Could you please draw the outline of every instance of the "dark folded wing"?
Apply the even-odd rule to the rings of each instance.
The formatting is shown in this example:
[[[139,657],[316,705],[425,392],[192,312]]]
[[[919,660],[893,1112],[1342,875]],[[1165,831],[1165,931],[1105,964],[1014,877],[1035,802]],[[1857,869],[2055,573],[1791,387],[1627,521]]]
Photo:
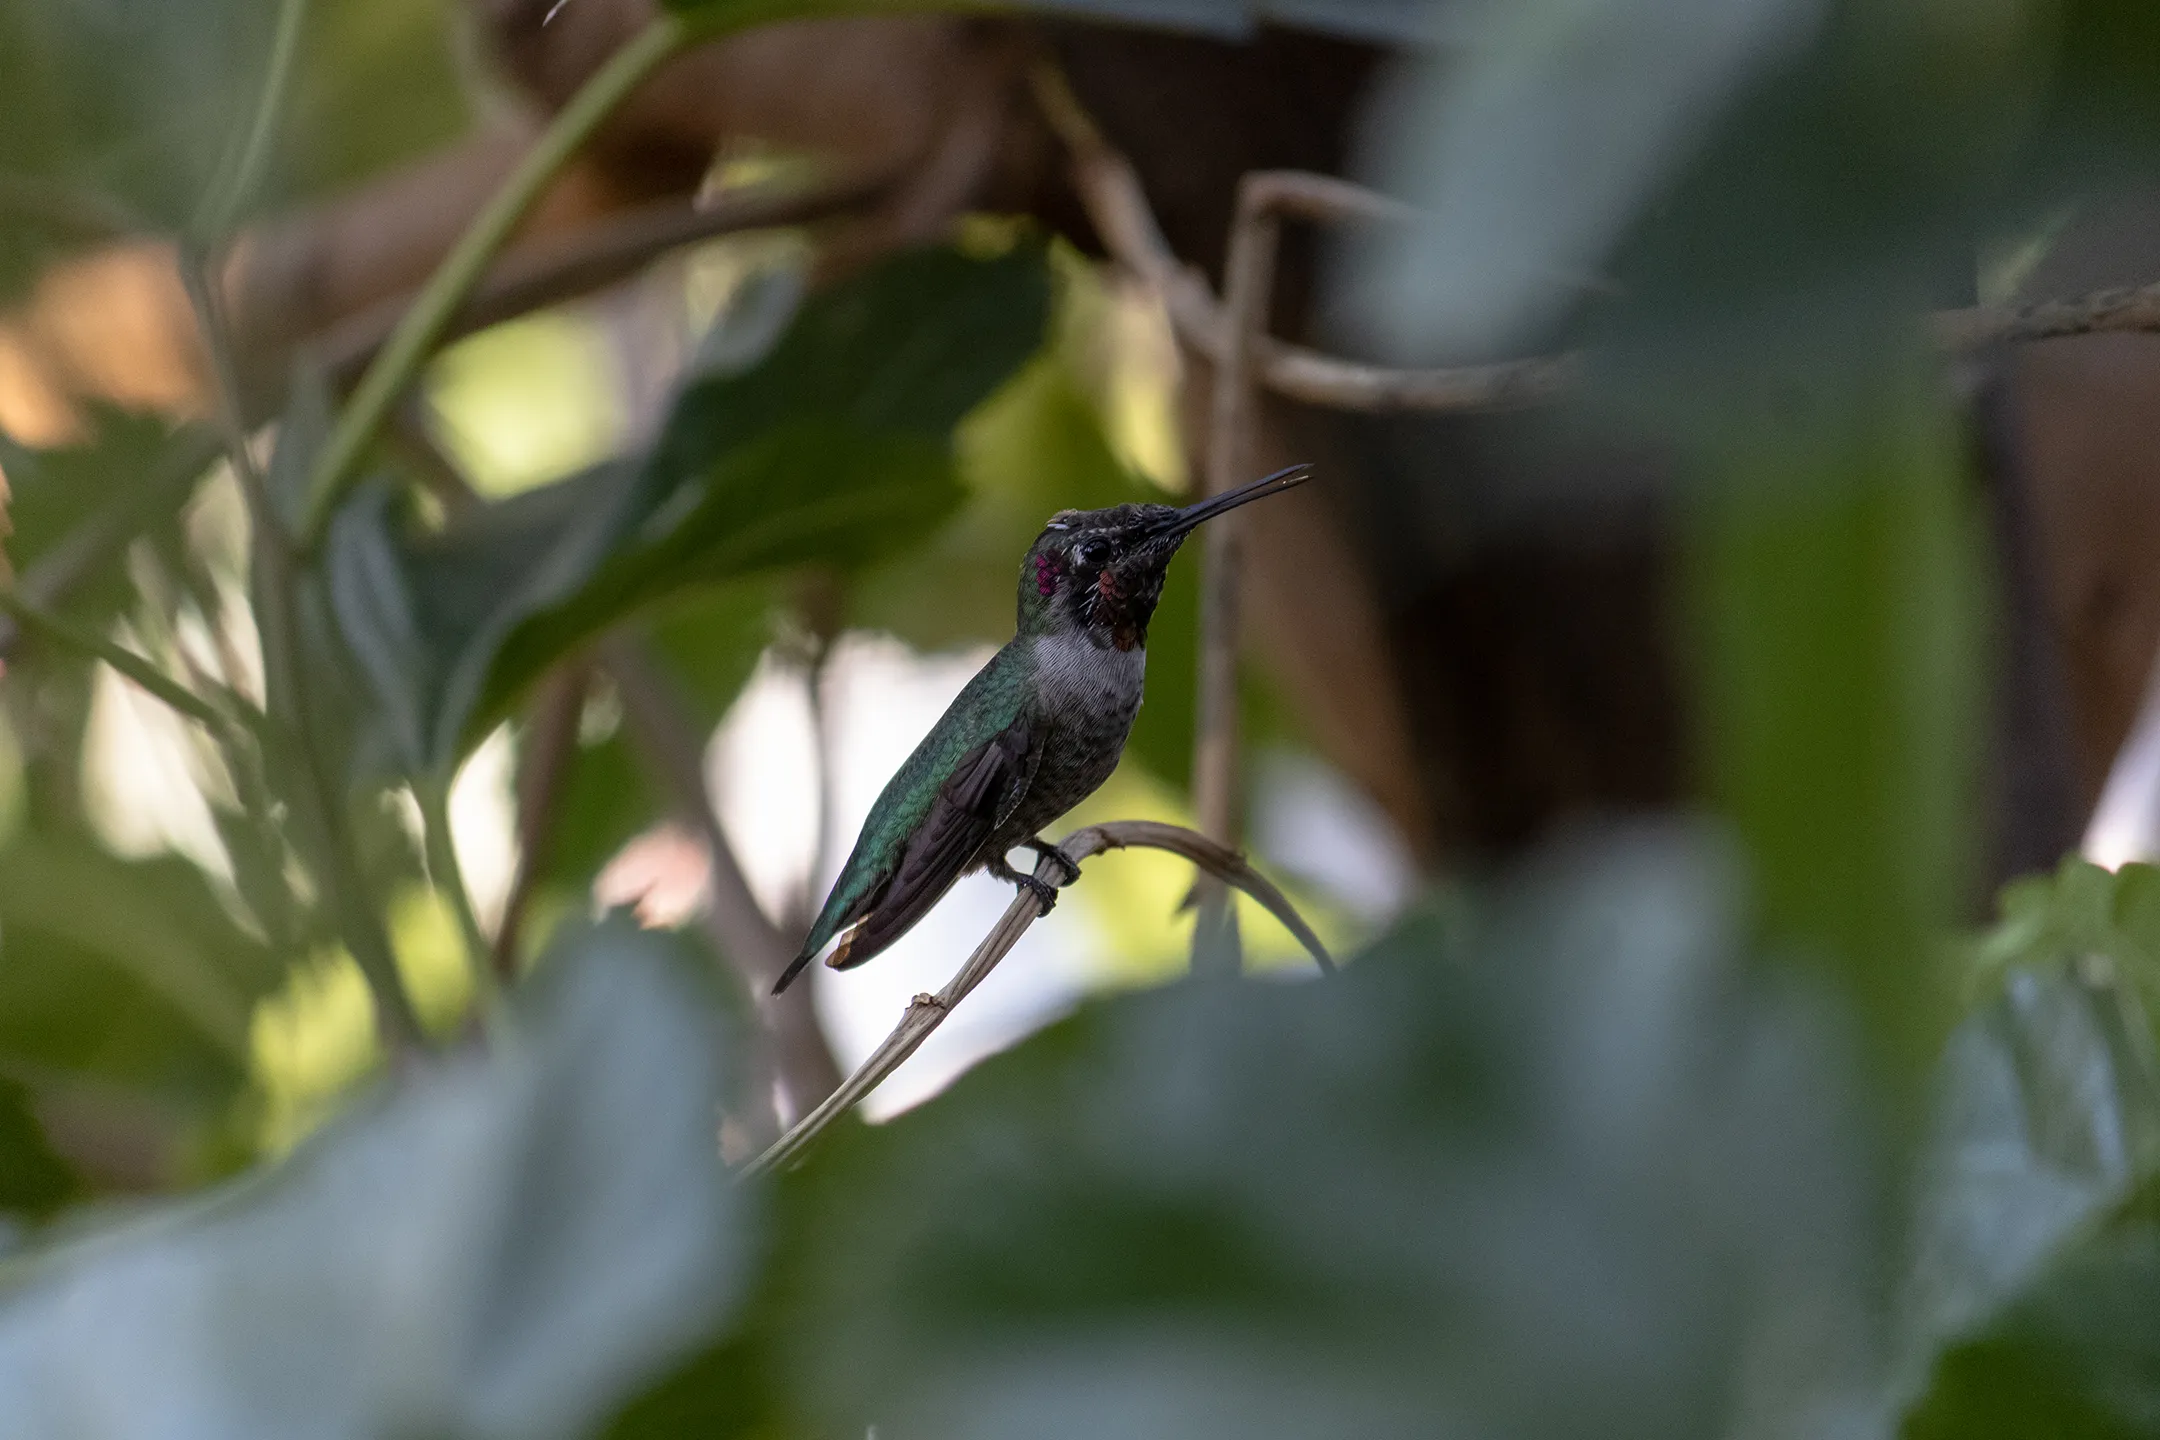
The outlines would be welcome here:
[[[1032,776],[1036,759],[1032,728],[1024,717],[966,753],[934,798],[926,816],[904,848],[891,877],[868,897],[860,921],[842,940],[828,964],[841,970],[863,963],[903,935],[951,888],[991,837],[999,821],[1010,814]]]

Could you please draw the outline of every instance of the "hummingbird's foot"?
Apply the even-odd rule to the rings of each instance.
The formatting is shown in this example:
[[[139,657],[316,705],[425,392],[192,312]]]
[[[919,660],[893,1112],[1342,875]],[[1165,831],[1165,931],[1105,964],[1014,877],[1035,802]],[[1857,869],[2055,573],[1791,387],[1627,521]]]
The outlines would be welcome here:
[[[1039,906],[1038,917],[1047,916],[1054,907],[1057,899],[1057,889],[1047,882],[1038,879],[1032,875],[1016,871],[1000,860],[984,868],[995,878],[1015,885],[1032,893]]]
[[[1061,887],[1075,883],[1081,874],[1078,863],[1059,847],[1039,838],[1022,841],[1020,846],[1033,852],[1041,859],[1055,861],[1064,872],[1064,878],[1056,883]]]
[[[1057,898],[1057,888],[1046,882],[1038,879],[1032,875],[1021,875],[1018,882],[1037,899],[1039,907],[1038,918],[1048,915],[1055,906]]]

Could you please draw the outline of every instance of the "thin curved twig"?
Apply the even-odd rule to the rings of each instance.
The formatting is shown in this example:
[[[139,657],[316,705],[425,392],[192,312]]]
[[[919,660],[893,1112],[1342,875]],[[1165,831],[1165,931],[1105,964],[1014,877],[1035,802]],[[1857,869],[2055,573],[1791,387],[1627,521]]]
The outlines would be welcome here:
[[[555,117],[424,284],[358,383],[311,468],[301,540],[308,551],[320,542],[338,502],[349,487],[364,451],[491,261],[557,173],[629,94],[700,32],[676,12],[662,10],[607,60]]]
[[[740,1169],[744,1177],[768,1172],[792,1160],[822,1131],[866,1096],[916,1051],[958,1005],[997,965],[1041,914],[1033,897],[1024,891],[1017,894],[1000,920],[942,991],[916,996],[891,1034],[844,1082],[770,1147]],[[1301,942],[1325,974],[1336,970],[1326,948],[1279,889],[1253,869],[1240,854],[1184,827],[1149,821],[1119,821],[1086,827],[1067,836],[1058,847],[1076,863],[1111,849],[1142,847],[1164,850],[1190,860],[1204,871],[1252,896]],[[1054,884],[1061,876],[1061,866],[1047,856],[1036,865],[1035,878]]]
[[[222,740],[245,739],[245,730],[231,717],[130,650],[82,628],[29,602],[15,589],[0,589],[0,609],[25,629],[82,656],[104,662],[134,684],[175,711],[206,726]]]

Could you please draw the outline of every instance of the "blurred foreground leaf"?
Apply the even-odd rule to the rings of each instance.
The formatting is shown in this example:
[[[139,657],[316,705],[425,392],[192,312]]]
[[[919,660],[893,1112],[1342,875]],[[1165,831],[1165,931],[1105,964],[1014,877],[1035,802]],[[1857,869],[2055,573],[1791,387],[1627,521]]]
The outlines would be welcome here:
[[[1453,929],[1431,916],[1411,923],[1328,984],[1179,987],[1101,1005],[983,1066],[944,1097],[889,1124],[841,1135],[785,1184],[777,1341],[782,1379],[822,1432],[915,1436],[1411,1437],[1444,1434],[1658,1436],[1805,1432],[1864,1406],[1873,1361],[1871,1192],[1834,1029],[1819,1008],[1746,973],[1724,857],[1692,836],[1647,830],[1580,847],[1516,882],[1492,909]]]
[[[1911,1440],[1975,1440],[2043,1435],[2062,1440],[2150,1435],[2160,1431],[2160,1182],[2149,1182],[2137,1196],[2082,1236],[1985,1331],[1969,1338],[1944,1357],[1928,1399],[1905,1426]]]
[[[1767,937],[1833,975],[1855,1003],[1870,1045],[1871,1071],[1902,1134],[1917,1135],[1925,1084],[1954,1018],[1953,987],[1938,957],[1969,862],[1981,650],[1976,617],[1977,517],[1959,476],[1957,438],[1927,379],[1864,372],[1780,386],[1758,373],[1751,399],[1712,434],[1695,436],[1691,457],[1701,469],[1690,540],[1704,735],[1712,792],[1751,848]]]
[[[2150,1435],[2160,1423],[2160,1105],[2160,1078],[2149,1020],[2127,992],[2068,972],[2008,974],[2000,996],[1961,1030],[1952,1045],[1938,1143],[1925,1170],[1916,1260],[1904,1297],[1908,1339],[1924,1368],[1906,1433],[1918,1437]]]
[[[771,350],[736,369],[701,373],[684,388],[651,451],[485,507],[433,537],[406,538],[383,492],[363,489],[334,521],[326,566],[339,622],[407,767],[447,773],[462,748],[533,678],[580,643],[653,606],[762,570],[806,561],[857,564],[918,538],[960,503],[950,438],[954,426],[1040,345],[1048,302],[1042,249],[1026,243],[992,260],[935,250],[902,255],[809,301]]]
[[[18,574],[59,567],[69,578],[62,607],[71,619],[94,627],[118,613],[134,595],[123,565],[129,539],[148,530],[168,534],[215,452],[215,443],[201,426],[173,427],[158,417],[93,405],[84,416],[89,431],[83,442],[46,450],[27,449],[0,434],[0,468],[5,468],[10,494],[8,551]]]
[[[1399,353],[1476,359],[1538,340],[1575,303],[1612,248],[1736,92],[1763,69],[1804,48],[1827,6],[1819,0],[1529,0],[1485,10],[1465,51],[1438,57],[1384,136],[1393,153],[1378,158],[1395,188],[1428,213],[1377,241],[1379,263],[1359,272],[1353,299],[1361,319]]]
[[[725,1313],[742,1284],[741,1194],[727,1185],[712,1149],[721,1052],[713,1014],[670,942],[611,923],[558,949],[489,1056],[440,1060],[322,1131],[275,1170],[34,1254],[0,1271],[0,1390],[16,1433],[103,1437],[202,1435],[241,1440],[299,1437],[576,1436]]]
[[[76,1118],[88,1124],[96,1112],[155,1129],[145,1140],[159,1150],[128,1169],[134,1181],[184,1179],[200,1162],[199,1151],[249,1078],[249,1022],[255,1003],[282,983],[285,960],[233,922],[198,869],[176,858],[125,861],[82,841],[24,833],[0,853],[0,1066],[40,1095],[67,1100]]]
[[[1990,992],[2015,967],[2050,970],[2100,957],[2141,992],[2148,1007],[2160,996],[2160,867],[2134,862],[2112,872],[2074,854],[2064,858],[2054,873],[2021,877],[2005,886],[1999,898],[2000,919],[1975,942],[1971,956],[1976,984]]]

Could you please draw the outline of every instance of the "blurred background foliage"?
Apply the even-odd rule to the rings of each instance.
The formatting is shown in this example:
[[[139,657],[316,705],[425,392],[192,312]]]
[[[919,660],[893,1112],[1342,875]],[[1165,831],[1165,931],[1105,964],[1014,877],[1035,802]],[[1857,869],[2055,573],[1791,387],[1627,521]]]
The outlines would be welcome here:
[[[614,0],[0,0],[0,437],[11,589],[0,648],[0,1404],[22,1434],[87,1436],[2138,1435],[2160,1432],[2160,871],[2160,715],[2143,714],[2160,624],[2160,369],[2130,286],[2160,282],[2160,19],[2129,0],[1052,0],[1009,8]],[[1240,703],[1247,846],[1350,963],[1322,984],[1254,908],[1249,980],[1186,982],[1188,869],[1162,855],[1111,855],[872,1104],[778,1177],[736,1174],[980,939],[1006,896],[965,886],[876,968],[766,996],[882,781],[1011,624],[1018,559],[1053,512],[1189,494],[1214,445],[1210,348],[1125,259],[1049,97],[1064,93],[1126,159],[1175,258],[1219,291],[1241,176],[1297,168],[1361,180],[1412,203],[1385,224],[1285,233],[1270,332],[1372,364],[1443,367],[1568,354],[1566,387],[1501,412],[1349,413],[1271,393],[1247,417],[1255,464],[1315,460],[1321,482],[1250,514]],[[676,24],[705,36],[595,123],[360,445],[319,536],[306,521],[402,315],[487,202],[621,54]],[[1201,590],[1197,552],[1177,561],[1151,632],[1148,698],[1118,774],[1072,818],[1191,820]],[[2050,300],[2087,317],[2028,344],[2013,307]]]

